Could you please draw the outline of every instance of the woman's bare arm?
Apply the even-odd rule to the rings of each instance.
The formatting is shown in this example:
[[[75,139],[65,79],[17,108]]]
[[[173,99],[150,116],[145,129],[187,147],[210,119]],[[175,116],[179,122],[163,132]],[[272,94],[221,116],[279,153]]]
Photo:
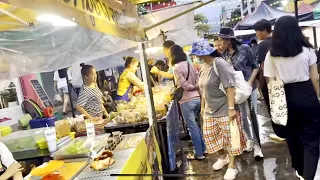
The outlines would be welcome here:
[[[81,113],[79,114],[84,114],[86,118],[91,119],[92,117],[87,113],[83,107],[77,105],[76,108],[77,111]]]
[[[317,64],[313,64],[315,65],[310,66],[310,78],[312,82],[314,88],[317,95],[319,95],[319,76],[317,66]]]

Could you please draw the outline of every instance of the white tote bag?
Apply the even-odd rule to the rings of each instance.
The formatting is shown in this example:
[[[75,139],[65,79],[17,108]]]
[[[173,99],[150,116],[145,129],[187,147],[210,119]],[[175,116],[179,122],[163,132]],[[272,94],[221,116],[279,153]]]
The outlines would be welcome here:
[[[242,71],[234,71],[235,81],[235,103],[237,104],[241,104],[247,100],[251,95],[252,91],[252,87],[250,85],[244,78]],[[214,60],[213,67],[215,72],[218,76],[219,78],[219,74],[216,65],[215,61]],[[226,94],[225,90],[221,82],[219,88],[219,89],[225,93]]]
[[[231,141],[231,144],[232,148],[237,149],[238,147],[239,149],[241,145],[240,140],[240,133],[238,125],[236,120],[233,120],[230,124]]]
[[[270,58],[272,58],[272,62],[276,77],[276,80],[271,80],[269,84],[268,83],[268,88],[270,107],[270,112],[272,121],[276,124],[286,126],[287,124],[287,111],[287,105],[285,92],[284,85],[283,81],[280,79],[276,66],[275,66],[273,57]]]

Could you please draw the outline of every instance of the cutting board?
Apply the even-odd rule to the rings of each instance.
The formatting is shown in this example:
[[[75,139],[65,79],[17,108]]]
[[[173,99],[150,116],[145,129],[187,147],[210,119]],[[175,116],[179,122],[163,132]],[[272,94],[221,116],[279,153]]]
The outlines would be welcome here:
[[[71,163],[66,163],[65,162],[64,167],[63,167],[59,170],[61,175],[67,180],[69,180],[76,174],[81,170],[87,165],[87,162],[73,162]]]

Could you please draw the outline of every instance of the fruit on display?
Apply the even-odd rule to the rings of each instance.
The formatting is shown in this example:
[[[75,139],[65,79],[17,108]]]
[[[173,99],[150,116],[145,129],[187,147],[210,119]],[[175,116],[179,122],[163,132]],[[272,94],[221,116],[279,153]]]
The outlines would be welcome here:
[[[117,102],[117,112],[111,112],[110,114],[110,118],[115,123],[113,124],[133,123],[142,121],[146,121],[148,118],[148,113],[146,97],[142,94],[139,95],[131,97],[131,101],[130,102],[120,101]],[[171,93],[171,88],[169,87],[174,86],[170,84],[166,86],[159,86],[155,88],[158,90],[153,93],[154,104],[156,112],[156,118],[159,119],[163,118],[166,115],[167,111],[167,106],[171,101],[172,100]]]
[[[136,137],[131,137],[128,141],[128,142],[125,147],[126,148],[134,148],[140,143],[143,138],[142,136],[134,136]]]
[[[91,152],[90,151],[90,149],[85,146],[85,140],[80,139],[75,142],[71,144],[67,147],[66,146],[66,150],[67,154],[73,155],[78,154],[82,154]]]
[[[135,112],[137,111],[133,109],[129,110],[126,110],[122,111],[122,116],[126,122],[127,121],[129,123],[131,123],[138,122],[142,120],[141,115],[140,117],[139,112]]]

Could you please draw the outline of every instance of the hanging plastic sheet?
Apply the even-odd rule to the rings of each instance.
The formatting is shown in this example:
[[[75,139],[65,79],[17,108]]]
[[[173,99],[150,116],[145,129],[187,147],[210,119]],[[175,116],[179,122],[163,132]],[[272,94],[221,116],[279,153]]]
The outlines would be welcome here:
[[[23,75],[35,72],[53,71],[59,69],[70,66],[75,63],[79,63],[78,64],[114,54],[136,46],[136,43],[125,39],[117,38],[101,33],[92,31],[81,27],[55,28],[51,26],[42,26],[40,27],[29,28],[29,31],[10,31],[0,33],[0,80],[16,78]]]
[[[167,125],[167,135],[168,149],[168,153],[169,161],[170,171],[172,171],[176,169],[176,153],[179,146],[179,119],[178,106],[177,102],[174,101],[169,109],[168,113],[166,117]]]
[[[24,28],[13,31],[0,32],[0,80],[13,79],[30,73],[52,71],[71,66],[75,64],[86,63],[95,60],[100,60],[99,64],[105,65],[103,66],[95,66],[99,68],[104,67],[117,66],[119,63],[123,64],[123,60],[119,61],[123,56],[130,55],[135,57],[139,54],[134,53],[135,49],[130,49],[137,47],[137,43],[129,40],[115,37],[81,27],[80,26],[72,27],[57,28],[50,25],[41,24],[33,27]],[[167,32],[168,39],[174,40],[178,44],[182,46],[191,43],[195,40],[196,34],[193,25],[193,12],[183,15],[184,20],[176,19],[164,24],[161,28],[164,32]],[[140,21],[145,28],[153,23],[159,22],[182,11],[194,6],[194,4],[174,7],[154,12],[142,17]],[[149,39],[153,39],[160,36],[160,29],[157,27],[151,34]],[[151,44],[154,48],[155,46],[162,47],[162,39],[159,38],[154,41],[160,42]],[[158,57],[163,53],[159,51],[159,55],[153,55],[147,54],[151,57]],[[156,17],[156,21],[151,23],[153,17]]]
[[[88,62],[86,63],[92,65],[98,70],[108,69],[109,68],[119,66],[123,66],[124,64],[123,57],[126,56],[131,56],[136,58],[139,59],[139,57],[138,46],[131,48],[112,55],[98,59]],[[166,35],[168,39],[173,41],[177,44],[183,47],[183,46],[190,45],[197,40],[197,33],[193,25],[192,25],[179,30],[173,30],[166,33]],[[147,46],[156,49],[156,51],[154,52],[147,53],[147,58],[149,59],[153,58],[158,59],[164,58],[164,54],[162,48],[163,40],[161,36],[158,37],[148,42],[147,41]]]

